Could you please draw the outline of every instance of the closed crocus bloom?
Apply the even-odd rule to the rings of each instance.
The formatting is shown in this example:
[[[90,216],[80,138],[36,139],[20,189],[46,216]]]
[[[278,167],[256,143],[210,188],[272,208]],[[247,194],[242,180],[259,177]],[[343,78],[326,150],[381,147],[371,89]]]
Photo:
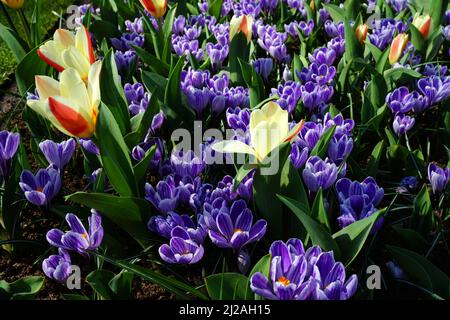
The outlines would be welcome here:
[[[24,4],[24,0],[1,0],[1,2],[12,9],[18,9],[22,8]]]
[[[251,16],[242,15],[238,17],[234,16],[233,16],[230,22],[230,42],[234,37],[234,36],[240,32],[243,32],[248,42],[250,42],[252,38],[252,33],[253,17]]]
[[[84,26],[81,26],[74,35],[70,30],[59,29],[55,31],[53,39],[48,41],[41,46],[37,51],[40,58],[60,72],[64,71],[65,69],[72,68],[76,70],[84,81],[87,81],[91,65],[95,63],[95,58],[93,50],[92,43],[89,32]]]
[[[156,18],[160,18],[163,17],[166,11],[167,7],[167,0],[140,0],[141,3],[144,7],[152,16]]]
[[[419,31],[422,35],[425,40],[428,36],[430,31],[431,21],[431,17],[428,15],[421,15],[418,13],[416,13],[413,20],[413,24]]]
[[[101,62],[99,61],[90,67],[87,86],[76,70],[72,68],[62,71],[60,82],[46,76],[36,76],[36,87],[39,94],[40,100],[28,100],[27,103],[32,109],[47,119],[60,131],[70,136],[82,138],[89,138],[94,134],[98,112],[98,108],[100,101],[100,92],[99,79],[101,68]]]
[[[358,26],[356,30],[356,36],[359,42],[362,44],[364,43],[367,36],[368,30],[368,25],[364,24],[362,24]]]
[[[398,61],[402,55],[409,40],[409,35],[404,33],[400,33],[393,39],[390,50],[389,57],[389,61],[391,65]]]
[[[433,193],[439,193],[445,190],[450,178],[450,173],[449,168],[445,167],[446,168],[442,168],[438,166],[434,163],[430,163],[428,167],[428,178],[432,187]]]
[[[221,141],[211,146],[215,151],[225,153],[242,153],[252,155],[260,162],[264,160],[270,152],[284,142],[291,142],[299,133],[303,125],[303,120],[299,123],[289,132],[288,112],[284,110],[275,102],[269,102],[260,109],[252,112],[250,118],[250,130],[251,146],[236,140]]]

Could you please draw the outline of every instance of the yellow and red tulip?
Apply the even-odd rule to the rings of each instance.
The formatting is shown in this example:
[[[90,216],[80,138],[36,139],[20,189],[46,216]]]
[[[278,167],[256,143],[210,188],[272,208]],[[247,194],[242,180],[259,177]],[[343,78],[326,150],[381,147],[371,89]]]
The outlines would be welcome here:
[[[87,85],[76,70],[72,68],[66,69],[61,73],[59,82],[47,76],[36,76],[36,88],[38,92],[40,100],[27,100],[28,106],[41,115],[46,118],[60,131],[70,136],[82,138],[89,138],[94,134],[95,130],[98,112],[98,107],[100,103],[100,86],[99,81],[102,62],[98,61],[93,64],[89,71]]]
[[[234,36],[242,31],[245,36],[248,42],[250,42],[252,38],[252,32],[253,18],[254,17],[245,15],[238,16],[240,17],[233,16],[230,22],[230,42],[234,37]]]
[[[289,119],[288,112],[284,110],[276,103],[272,101],[266,104],[262,108],[252,112],[250,118],[250,134],[251,146],[236,140],[228,140],[215,143],[212,147],[215,151],[223,153],[240,153],[252,155],[261,163],[267,157],[269,153],[284,142],[291,142],[298,134],[303,126],[303,121],[296,125],[293,129],[289,131]]]
[[[24,0],[1,0],[1,2],[12,9],[18,9],[22,8],[24,4]]]
[[[430,31],[431,21],[431,17],[428,15],[421,15],[418,13],[416,13],[413,20],[413,24],[419,31],[422,35],[425,40],[428,36]]]
[[[398,61],[402,55],[404,51],[409,40],[409,35],[404,33],[400,33],[392,40],[389,56],[389,61],[391,65]]]
[[[88,30],[83,26],[77,30],[76,34],[64,29],[59,29],[55,31],[53,39],[46,42],[37,50],[38,56],[48,64],[53,67],[58,71],[61,72],[68,68],[72,68],[76,70],[84,81],[86,81],[88,77],[91,65],[95,63],[95,56],[93,50],[91,38]]]
[[[358,26],[356,30],[356,36],[359,42],[362,44],[364,43],[367,36],[368,30],[368,25],[364,24],[362,24]]]
[[[154,17],[158,19],[164,16],[165,13],[167,8],[167,0],[140,0],[140,2],[145,9]]]

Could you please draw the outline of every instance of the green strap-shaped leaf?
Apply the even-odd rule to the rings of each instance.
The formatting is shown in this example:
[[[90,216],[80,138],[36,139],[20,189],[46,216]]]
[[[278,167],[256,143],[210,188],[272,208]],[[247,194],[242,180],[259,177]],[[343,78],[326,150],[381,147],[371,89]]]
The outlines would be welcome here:
[[[115,190],[122,196],[136,196],[139,194],[135,180],[135,177],[128,148],[125,142],[118,125],[114,117],[109,108],[102,104],[100,110],[98,117],[95,136],[95,141],[100,150],[100,156],[102,160],[103,167],[106,171],[108,177]]]
[[[301,204],[294,200],[283,196],[278,195],[279,199],[290,209],[291,209],[301,222],[307,231],[314,245],[317,245],[326,251],[333,251],[336,258],[339,259],[340,255],[340,251],[338,246],[334,239],[322,225],[304,212],[302,209],[302,204]]]

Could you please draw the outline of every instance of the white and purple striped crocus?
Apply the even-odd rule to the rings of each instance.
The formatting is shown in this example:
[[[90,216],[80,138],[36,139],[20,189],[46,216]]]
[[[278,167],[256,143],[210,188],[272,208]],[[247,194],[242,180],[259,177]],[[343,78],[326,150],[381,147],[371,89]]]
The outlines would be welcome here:
[[[45,275],[50,278],[58,282],[58,283],[65,284],[67,280],[70,275],[71,269],[71,259],[69,253],[65,249],[59,248],[57,255],[52,255],[45,259],[42,263],[42,269]]]
[[[402,114],[395,116],[393,123],[393,129],[394,131],[399,137],[407,132],[411,129],[412,129],[415,123],[415,119],[412,117]]]
[[[6,131],[0,131],[0,184],[9,177],[11,169],[12,160],[16,153],[19,146],[20,140],[20,136],[18,133],[14,133]]]
[[[38,206],[47,206],[53,198],[57,195],[61,188],[61,180],[59,172],[55,169],[50,167],[46,169],[41,169],[37,172],[36,176],[28,170],[24,170],[21,175],[19,185],[24,193],[25,197],[29,202]]]
[[[92,214],[88,219],[89,228],[86,229],[80,219],[74,214],[70,213],[66,215],[66,220],[71,230],[65,232],[59,229],[53,229],[49,231],[46,236],[48,242],[53,246],[67,250],[75,251],[81,254],[85,255],[87,251],[97,249],[101,244],[104,234],[104,230],[101,224],[101,216],[95,210],[91,210]]]
[[[158,182],[155,189],[150,183],[146,183],[145,188],[145,199],[153,204],[154,207],[158,209],[161,213],[166,214],[175,210],[179,204],[180,196],[180,190],[171,179],[166,179]]]
[[[338,194],[338,199],[340,204],[341,214],[337,219],[341,229],[357,221],[368,217],[377,211],[376,207],[382,200],[384,196],[384,189],[379,187],[376,182],[372,177],[368,177],[361,182],[353,181],[346,178],[341,179],[336,182],[336,190]],[[377,231],[382,225],[383,219],[381,216],[375,223],[371,232]]]
[[[171,235],[170,244],[163,244],[159,249],[159,253],[161,257],[164,261],[168,263],[179,264],[194,264],[201,260],[204,254],[204,249],[202,245],[197,243],[183,227],[177,226],[172,230]]]
[[[438,166],[434,163],[430,163],[428,166],[428,178],[431,184],[433,192],[434,193],[436,194],[442,192],[446,188],[450,178],[449,168],[448,167],[442,168]]]
[[[51,140],[46,140],[40,143],[39,147],[42,152],[47,160],[49,164],[57,168],[61,172],[66,164],[70,161],[72,157],[75,150],[76,146],[75,140],[71,138],[71,139],[58,143]]]
[[[358,280],[356,275],[352,275],[347,280],[345,269],[342,263],[335,261],[332,251],[328,252],[324,252],[317,246],[309,248],[306,252],[300,239],[290,239],[285,243],[282,241],[275,241],[270,248],[271,259],[269,277],[267,277],[259,271],[251,277],[250,286],[253,292],[264,298],[272,300],[346,300],[352,297],[357,288]]]
[[[316,192],[320,189],[325,190],[329,188],[333,185],[337,178],[338,174],[338,167],[332,162],[327,158],[324,161],[317,156],[313,156],[308,159],[306,163],[305,167],[303,171],[303,179],[306,185],[311,192]]]
[[[253,224],[253,215],[251,211],[244,200],[237,200],[232,204],[229,210],[224,201],[220,210],[213,210],[209,212],[205,210],[202,222],[205,230],[208,230],[208,234],[213,243],[220,248],[231,248],[236,251],[238,251],[247,244],[258,241],[264,236],[267,226],[267,222],[262,219]]]

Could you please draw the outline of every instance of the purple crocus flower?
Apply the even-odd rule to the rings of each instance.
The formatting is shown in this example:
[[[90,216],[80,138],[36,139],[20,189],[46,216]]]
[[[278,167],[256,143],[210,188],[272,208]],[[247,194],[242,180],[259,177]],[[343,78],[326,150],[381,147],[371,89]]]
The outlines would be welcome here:
[[[433,77],[423,78],[417,81],[417,86],[419,90],[428,100],[428,105],[431,106],[435,105],[442,101],[446,100],[450,95],[450,76],[443,77],[435,76],[431,76]]]
[[[433,193],[437,194],[438,193],[442,192],[446,187],[450,178],[449,168],[448,167],[442,168],[438,166],[434,163],[430,163],[428,167],[428,178],[432,187]]]
[[[228,57],[229,51],[229,46],[227,45],[222,45],[219,43],[215,44],[211,43],[207,43],[206,46],[206,51],[214,68],[216,68],[216,69],[221,66],[222,62]]]
[[[272,88],[271,96],[276,96],[280,97],[276,101],[282,109],[286,110],[292,114],[295,110],[298,102],[301,97],[301,84],[297,82],[292,81],[288,81],[282,85],[280,84],[277,89]]]
[[[307,68],[303,68],[301,72],[296,72],[303,84],[309,81],[312,81],[320,85],[330,84],[333,80],[336,74],[336,68],[333,66],[329,66],[325,64],[318,65],[317,63],[313,63]]]
[[[45,259],[42,263],[42,269],[45,275],[50,278],[62,284],[65,284],[67,279],[70,275],[71,267],[71,259],[69,253],[65,249],[59,248],[58,251],[58,255],[52,255]]]
[[[418,113],[424,110],[426,107],[427,102],[426,102],[425,98],[416,91],[410,93],[408,88],[403,86],[396,89],[390,93],[386,97],[386,102],[389,107],[394,114],[402,114],[406,113],[411,110],[414,110],[414,112]]]
[[[198,117],[201,117],[202,113],[209,103],[210,99],[210,92],[208,88],[198,89],[194,87],[190,86],[186,91],[186,94],[187,100],[189,104],[196,113]]]
[[[324,161],[317,156],[313,156],[308,159],[306,163],[305,168],[303,171],[303,179],[309,190],[313,192],[317,192],[321,188],[325,190],[332,186],[337,179],[338,169],[336,165],[327,158]]]
[[[306,162],[308,158],[309,154],[309,150],[308,147],[302,147],[297,143],[293,143],[290,155],[290,159],[293,165],[297,170],[301,168]]]
[[[75,214],[69,213],[66,216],[66,220],[71,230],[65,232],[59,229],[53,229],[49,231],[46,236],[48,242],[53,246],[67,250],[75,251],[81,254],[86,254],[86,251],[97,249],[101,244],[104,235],[104,231],[101,222],[101,217],[96,210],[91,210],[92,214],[88,219],[89,230],[86,229],[79,218]]]
[[[135,115],[144,112],[147,108],[150,101],[150,94],[145,90],[144,86],[140,83],[133,83],[135,84],[126,83],[124,87],[125,96],[129,105],[129,110],[132,115]]]
[[[324,252],[317,246],[309,248],[306,252],[300,239],[290,239],[285,243],[282,241],[275,241],[270,248],[271,259],[269,279],[259,271],[252,276],[250,286],[252,291],[266,299],[275,300],[348,300],[356,291],[358,281],[356,275],[352,275],[346,281],[346,274],[343,264],[334,260],[333,252]]]
[[[341,214],[338,218],[338,221],[341,228],[345,227],[356,221],[366,218],[370,216],[377,211],[376,207],[382,200],[384,196],[384,189],[379,187],[376,182],[372,177],[368,177],[361,182],[356,181],[352,181],[346,178],[338,180],[336,184],[336,189],[341,210]],[[373,227],[372,232],[376,231],[382,226],[383,218],[379,218]]]
[[[416,177],[414,176],[407,176],[403,178],[402,179],[399,185],[396,190],[398,193],[413,192],[417,187],[418,182]]]
[[[161,257],[164,261],[168,263],[181,264],[194,264],[201,260],[204,254],[204,249],[202,245],[195,242],[190,236],[188,232],[181,227],[175,227],[171,233],[171,237],[169,245],[164,243],[159,249],[159,253]]]
[[[100,156],[100,151],[99,149],[93,141],[89,139],[79,139],[78,141],[82,148],[88,152],[98,156],[99,154]]]
[[[205,162],[201,159],[195,155],[195,153],[191,150],[186,152],[180,151],[179,152],[175,151],[172,152],[170,159],[171,164],[174,169],[175,173],[183,177],[188,176],[194,178],[201,174],[205,167]]]
[[[12,159],[16,153],[18,149],[20,141],[20,135],[17,133],[13,133],[6,131],[0,131],[0,184],[9,177],[11,169],[11,165]]]
[[[408,0],[388,0],[386,1],[396,12],[400,12],[407,8],[408,3]]]
[[[274,63],[272,58],[261,58],[254,61],[253,65],[257,73],[261,76],[263,80],[267,82],[270,74],[273,68]]]
[[[330,142],[327,151],[328,155],[332,161],[338,164],[342,163],[347,157],[351,152],[353,148],[353,139],[345,135],[341,135],[340,137],[336,136],[333,137]]]
[[[191,217],[185,214],[181,215],[174,212],[170,212],[167,217],[159,216],[155,216],[151,217],[147,225],[150,230],[156,233],[165,238],[170,239],[173,229],[177,227],[182,227],[190,236],[196,243],[201,244],[204,240],[206,236],[206,233],[201,226],[199,226],[193,221]]]
[[[301,94],[301,98],[305,108],[310,112],[311,112],[317,107],[323,104],[328,102],[332,97],[334,93],[334,90],[332,86],[323,85],[319,85],[311,81],[310,81],[300,87]]]
[[[244,200],[239,200],[234,202],[229,211],[229,213],[224,210],[218,213],[216,217],[211,216],[207,214],[204,216],[205,222],[209,227],[208,233],[210,238],[214,244],[221,248],[231,248],[237,251],[247,244],[260,240],[266,232],[267,223],[264,219],[258,220],[253,226],[253,217],[252,212],[248,209]],[[216,221],[211,221],[213,219]]]
[[[251,113],[249,109],[242,109],[238,107],[235,108],[228,108],[226,112],[226,116],[228,124],[232,129],[236,130],[240,130],[243,132],[247,132],[250,121],[250,113]]]
[[[49,164],[54,166],[61,172],[64,167],[70,160],[75,150],[76,145],[75,140],[71,138],[71,139],[64,141],[60,143],[57,143],[51,140],[46,140],[40,143],[39,146],[40,149],[49,163]]]
[[[409,116],[403,115],[402,114],[395,116],[395,118],[393,124],[393,128],[395,133],[399,136],[403,135],[413,127],[415,123],[415,119]]]
[[[331,66],[334,62],[336,58],[336,53],[333,49],[325,48],[327,47],[323,47],[315,49],[312,55],[310,53],[308,56],[311,63],[315,62],[319,65],[325,64],[326,65]]]
[[[61,179],[59,173],[56,169],[50,167],[46,169],[40,169],[35,176],[28,170],[24,170],[21,175],[19,185],[24,193],[26,199],[30,202],[38,206],[44,206],[48,205],[53,198],[57,195],[60,190],[61,186]]]
[[[120,51],[118,50],[114,53],[115,57],[115,61],[119,72],[122,76],[127,74],[130,70],[132,64],[136,62],[137,58],[136,52],[134,50]]]
[[[178,206],[180,193],[179,188],[176,187],[174,183],[170,183],[167,181],[163,180],[158,182],[155,190],[153,186],[146,182],[145,189],[145,199],[152,203],[154,207],[158,209],[161,213],[166,214],[175,210]]]

